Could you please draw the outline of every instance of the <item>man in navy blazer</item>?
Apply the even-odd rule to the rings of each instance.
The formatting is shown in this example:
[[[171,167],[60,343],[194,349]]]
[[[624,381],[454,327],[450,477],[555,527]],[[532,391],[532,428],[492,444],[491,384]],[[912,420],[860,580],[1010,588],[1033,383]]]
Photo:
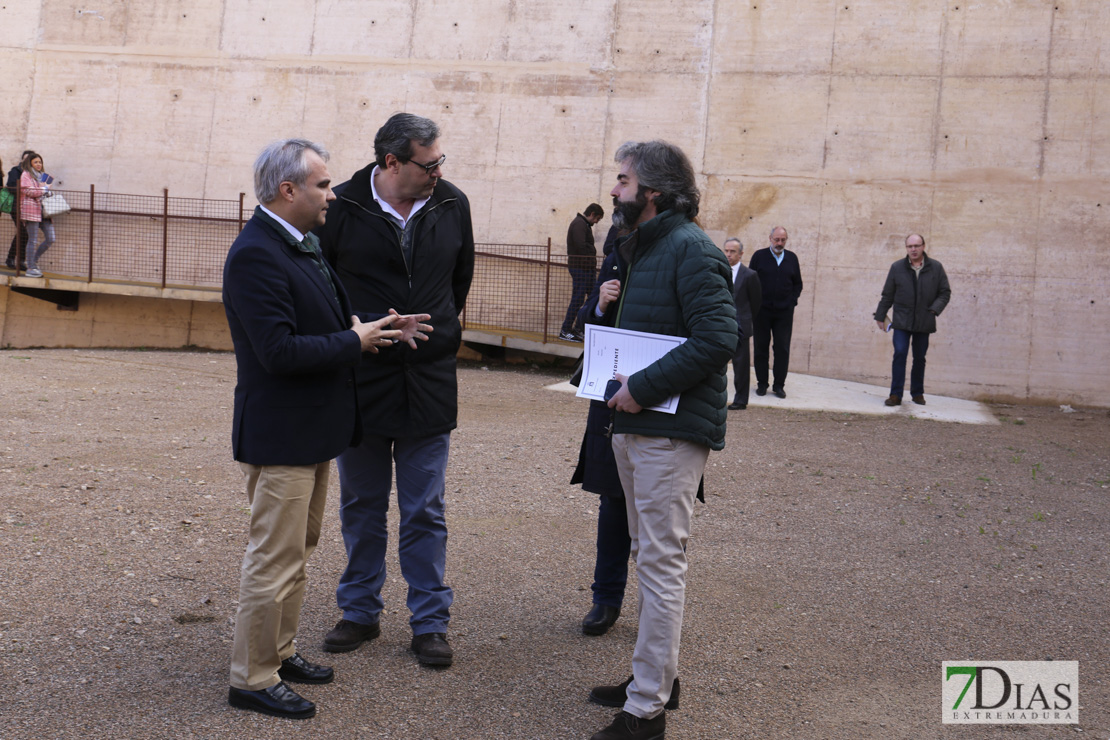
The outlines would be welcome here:
[[[327,683],[334,679],[333,669],[308,662],[297,653],[294,645],[305,584],[305,562],[318,543],[331,461],[361,435],[354,371],[363,353],[402,340],[415,347],[415,338],[425,339],[427,315],[398,317],[395,312],[367,323],[354,316],[342,285],[323,259],[311,229],[324,223],[328,204],[334,200],[323,147],[299,138],[272,143],[259,155],[254,168],[255,193],[261,204],[231,247],[224,266],[223,298],[237,361],[237,382],[234,395],[233,454],[243,471],[251,510],[249,540],[242,567],[239,603],[235,626],[229,697],[231,706],[298,720],[314,716],[315,705],[288,687],[285,682]]]
[[[734,375],[734,400],[727,406],[731,410],[739,410],[746,409],[749,398],[751,357],[750,352],[750,342],[753,332],[753,317],[759,314],[762,302],[762,292],[759,276],[741,262],[744,250],[742,242],[736,237],[729,237],[722,247],[732,271],[732,289],[737,316],[738,342],[732,360]]]

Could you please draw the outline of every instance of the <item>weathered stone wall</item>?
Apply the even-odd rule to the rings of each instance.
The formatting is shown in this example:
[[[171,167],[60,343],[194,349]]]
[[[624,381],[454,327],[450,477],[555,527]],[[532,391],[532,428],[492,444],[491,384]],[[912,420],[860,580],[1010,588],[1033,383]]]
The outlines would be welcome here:
[[[599,3],[414,0],[109,0],[90,7],[60,0],[16,0],[0,8],[0,92],[6,104],[0,147],[7,166],[25,145],[38,149],[63,187],[187,196],[229,199],[250,188],[250,163],[264,142],[298,134],[322,141],[334,152],[330,170],[341,181],[369,160],[375,129],[395,110],[431,116],[443,125],[447,175],[470,194],[479,241],[561,244],[567,222],[591,200],[607,204],[615,148],[623,139],[663,137],[684,147],[703,179],[703,225],[718,240],[736,233],[752,253],[775,224],[787,226],[807,283],[795,320],[793,370],[884,383],[889,371],[889,341],[870,320],[887,267],[901,255],[904,234],[918,230],[949,273],[955,294],[929,350],[928,390],[958,395],[1044,399],[1109,405],[1110,325],[1108,234],[1110,151],[1110,4],[1091,0],[777,0]]]

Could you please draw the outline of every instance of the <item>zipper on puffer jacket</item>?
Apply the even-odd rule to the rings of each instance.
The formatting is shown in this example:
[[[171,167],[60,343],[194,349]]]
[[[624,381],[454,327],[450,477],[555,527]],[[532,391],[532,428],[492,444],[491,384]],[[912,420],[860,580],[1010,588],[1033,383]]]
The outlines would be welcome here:
[[[397,224],[383,213],[379,214],[372,211],[356,201],[345,196],[340,196],[342,200],[352,204],[364,211],[369,215],[383,220],[390,226],[395,234],[397,230]],[[420,210],[413,218],[419,221],[425,216],[436,209],[446,204],[456,202],[457,198],[451,197],[437,203],[429,208]],[[405,256],[402,242],[403,236],[403,229],[400,238],[397,243],[403,263],[405,267],[409,290],[412,286],[412,275],[411,268]],[[417,224],[413,224],[414,229]]]

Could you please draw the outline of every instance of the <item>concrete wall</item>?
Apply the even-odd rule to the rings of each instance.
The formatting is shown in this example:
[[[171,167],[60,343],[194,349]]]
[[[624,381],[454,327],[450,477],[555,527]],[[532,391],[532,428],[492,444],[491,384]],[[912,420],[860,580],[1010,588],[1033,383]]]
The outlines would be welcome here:
[[[413,0],[107,0],[92,7],[59,0],[17,0],[0,8],[0,93],[7,104],[0,149],[8,163],[26,144],[39,150],[63,187],[190,196],[228,199],[249,188],[250,162],[264,142],[293,133],[320,140],[333,151],[332,172],[341,181],[370,158],[373,133],[390,113],[403,109],[436,118],[443,126],[446,174],[471,195],[478,240],[560,244],[570,218],[592,200],[607,204],[615,148],[622,140],[661,137],[682,145],[698,168],[704,195],[702,224],[718,241],[737,233],[752,253],[775,223],[787,226],[807,283],[795,321],[792,367],[799,371],[883,383],[889,371],[889,341],[869,320],[888,265],[901,255],[904,234],[919,230],[949,272],[955,295],[929,351],[928,390],[970,397],[1012,397],[1110,405],[1108,226],[1110,156],[1110,4],[1088,0],[810,0],[553,2]]]

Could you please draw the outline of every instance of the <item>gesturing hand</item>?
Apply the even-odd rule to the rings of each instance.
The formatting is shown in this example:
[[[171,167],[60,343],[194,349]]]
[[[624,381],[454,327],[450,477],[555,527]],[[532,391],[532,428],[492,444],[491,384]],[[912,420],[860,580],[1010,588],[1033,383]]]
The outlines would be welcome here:
[[[417,314],[401,315],[391,308],[388,312],[392,328],[399,330],[400,334],[398,340],[406,343],[413,349],[417,348],[416,340],[429,341],[427,334],[435,330],[430,324],[420,323],[430,320],[430,314]]]
[[[378,346],[389,346],[395,339],[399,339],[402,333],[401,331],[388,328],[392,319],[391,315],[371,322],[364,323],[356,316],[351,316],[352,324],[351,329],[359,336],[362,350],[374,353],[378,353]]]

